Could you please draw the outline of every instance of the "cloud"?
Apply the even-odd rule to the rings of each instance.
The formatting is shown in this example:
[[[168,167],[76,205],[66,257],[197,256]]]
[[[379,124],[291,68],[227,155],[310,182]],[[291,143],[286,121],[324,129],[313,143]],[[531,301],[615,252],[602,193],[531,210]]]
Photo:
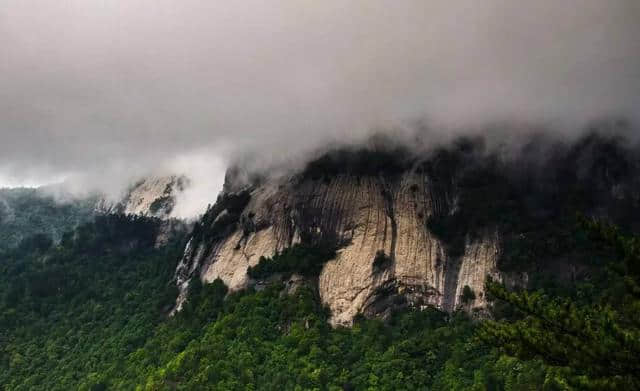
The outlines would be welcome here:
[[[175,172],[188,173],[189,179],[189,184],[183,192],[177,194],[176,205],[172,212],[172,216],[180,218],[189,218],[200,214],[207,205],[214,203],[218,194],[222,188],[224,180],[224,175],[220,175],[225,171],[225,165],[211,151],[201,150],[180,156],[168,163],[168,169]]]
[[[505,120],[553,123],[569,132],[583,122],[605,115],[620,115],[636,120],[640,100],[640,4],[635,0],[546,0],[519,2],[506,0],[408,1],[398,2],[367,0],[287,1],[123,0],[0,0],[0,177],[46,182],[53,177],[70,177],[83,187],[115,188],[134,176],[157,170],[192,156],[201,166],[203,149],[212,156],[213,177],[221,178],[223,165],[240,156],[260,155],[268,161],[280,161],[333,141],[355,141],[374,129],[403,127],[410,121],[427,119],[439,129],[454,129]]]

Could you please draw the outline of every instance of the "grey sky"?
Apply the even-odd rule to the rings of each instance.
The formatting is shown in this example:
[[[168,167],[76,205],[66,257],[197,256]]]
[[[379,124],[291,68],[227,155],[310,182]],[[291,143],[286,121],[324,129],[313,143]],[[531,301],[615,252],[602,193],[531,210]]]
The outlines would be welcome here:
[[[241,151],[259,151],[269,158],[277,159],[321,145],[329,140],[358,138],[373,128],[388,127],[427,117],[443,129],[499,120],[583,122],[602,115],[637,116],[640,99],[640,3],[636,0],[576,0],[346,1],[80,0],[0,0],[0,182],[46,182],[70,175],[84,186],[100,184],[110,187],[140,173],[177,167],[188,169],[190,155],[201,173],[211,164],[211,179],[219,182],[223,164]]]

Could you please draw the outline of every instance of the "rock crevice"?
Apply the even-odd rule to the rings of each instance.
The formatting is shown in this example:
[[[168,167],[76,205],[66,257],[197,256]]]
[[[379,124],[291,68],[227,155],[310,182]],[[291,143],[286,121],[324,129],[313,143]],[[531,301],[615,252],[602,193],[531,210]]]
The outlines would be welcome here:
[[[450,210],[453,197],[450,192],[435,189],[427,174],[408,171],[396,177],[337,175],[329,180],[286,178],[261,184],[250,190],[250,199],[240,213],[235,229],[207,244],[212,249],[208,252],[188,247],[184,255],[193,259],[183,262],[178,282],[184,285],[185,275],[197,275],[206,282],[220,277],[232,290],[243,289],[251,283],[246,273],[247,268],[257,264],[261,256],[268,256],[300,242],[311,244],[329,242],[340,248],[336,256],[325,265],[318,279],[318,288],[322,300],[331,310],[331,324],[336,325],[350,325],[354,317],[360,313],[370,316],[386,316],[395,308],[408,306],[421,307],[429,305],[451,311],[460,305],[459,295],[465,283],[477,293],[478,299],[470,307],[485,305],[482,295],[485,276],[490,275],[500,278],[495,265],[499,244],[496,235],[488,234],[473,240],[468,239],[462,255],[450,255],[448,249],[427,227],[426,220],[432,215]],[[375,272],[372,266],[378,251],[383,251],[391,261],[391,265]]]

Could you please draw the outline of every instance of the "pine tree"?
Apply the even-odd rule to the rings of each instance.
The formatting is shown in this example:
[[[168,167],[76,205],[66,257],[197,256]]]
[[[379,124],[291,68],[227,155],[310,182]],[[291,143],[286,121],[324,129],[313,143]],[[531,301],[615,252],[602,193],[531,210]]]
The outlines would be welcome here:
[[[522,359],[540,358],[548,365],[555,368],[555,372],[571,386],[580,389],[611,390],[625,390],[640,389],[640,238],[623,236],[617,227],[592,220],[584,220],[583,224],[593,240],[597,240],[611,247],[619,258],[611,267],[616,277],[612,282],[619,281],[619,289],[613,288],[604,291],[598,299],[586,304],[577,303],[575,299],[565,298],[550,298],[542,292],[510,291],[503,285],[492,281],[487,281],[487,290],[494,298],[511,306],[521,317],[517,320],[491,321],[484,323],[479,332],[480,339],[494,346],[500,347],[508,353]]]

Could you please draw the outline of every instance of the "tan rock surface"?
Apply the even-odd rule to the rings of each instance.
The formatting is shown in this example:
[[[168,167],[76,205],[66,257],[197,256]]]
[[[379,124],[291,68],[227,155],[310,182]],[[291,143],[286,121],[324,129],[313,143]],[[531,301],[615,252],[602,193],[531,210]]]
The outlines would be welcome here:
[[[443,208],[443,203],[454,204],[455,200],[447,194],[437,194],[425,176],[414,173],[407,173],[391,183],[377,177],[361,177],[339,176],[329,181],[296,181],[285,179],[257,187],[251,193],[251,200],[247,205],[234,232],[214,245],[210,255],[201,259],[194,257],[202,279],[208,282],[220,277],[232,290],[242,289],[250,282],[246,274],[247,267],[255,265],[261,256],[269,256],[300,241],[302,236],[330,239],[342,244],[335,258],[326,264],[319,277],[319,290],[322,301],[332,310],[331,323],[335,325],[350,325],[354,316],[360,313],[378,314],[385,304],[379,301],[390,295],[401,297],[410,305],[419,306],[432,305],[450,311],[461,305],[460,296],[464,286],[468,285],[477,295],[472,307],[483,307],[486,303],[483,292],[485,277],[489,275],[499,278],[496,265],[500,245],[498,236],[488,234],[474,241],[468,239],[462,256],[449,257],[443,243],[426,229],[427,217]],[[374,270],[373,260],[380,249],[392,260],[383,270]]]

